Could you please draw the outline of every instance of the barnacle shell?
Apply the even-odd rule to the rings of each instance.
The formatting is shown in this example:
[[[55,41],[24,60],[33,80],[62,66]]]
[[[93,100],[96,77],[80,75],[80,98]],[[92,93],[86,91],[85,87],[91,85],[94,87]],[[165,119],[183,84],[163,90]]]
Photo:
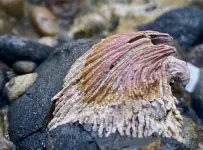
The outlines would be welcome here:
[[[155,133],[161,136],[178,138],[182,125],[182,118],[174,103],[178,102],[172,94],[169,83],[172,78],[180,78],[179,82],[185,85],[189,79],[189,74],[186,63],[170,55],[176,51],[174,47],[166,45],[161,41],[171,41],[172,37],[167,34],[151,31],[143,31],[133,33],[110,36],[94,46],[74,63],[65,78],[64,88],[52,99],[55,101],[55,109],[53,113],[54,117],[49,124],[49,129],[51,130],[62,124],[70,123],[91,124],[94,131],[97,131],[99,136],[107,136],[118,131],[122,135],[126,135],[132,137],[145,137],[150,136]]]

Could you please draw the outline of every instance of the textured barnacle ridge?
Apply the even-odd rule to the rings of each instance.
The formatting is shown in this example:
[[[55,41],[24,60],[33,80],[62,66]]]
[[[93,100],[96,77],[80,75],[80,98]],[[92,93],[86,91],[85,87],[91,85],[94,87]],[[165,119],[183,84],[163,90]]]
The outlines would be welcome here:
[[[151,31],[136,32],[111,36],[94,45],[91,49],[79,58],[74,63],[65,78],[65,83],[63,88],[53,99],[55,102],[55,109],[53,113],[54,116],[48,126],[50,131],[60,125],[70,123],[91,124],[93,128],[92,130],[97,132],[99,137],[108,136],[112,133],[119,132],[121,136],[126,135],[130,137],[145,137],[150,136],[154,133],[165,137],[170,137],[179,138],[179,134],[182,126],[182,117],[176,107],[177,100],[172,94],[169,82],[174,78],[179,78],[180,84],[187,84],[189,77],[189,73],[185,62],[170,55],[176,52],[175,48],[166,44],[165,41],[171,41],[172,37],[167,34]]]

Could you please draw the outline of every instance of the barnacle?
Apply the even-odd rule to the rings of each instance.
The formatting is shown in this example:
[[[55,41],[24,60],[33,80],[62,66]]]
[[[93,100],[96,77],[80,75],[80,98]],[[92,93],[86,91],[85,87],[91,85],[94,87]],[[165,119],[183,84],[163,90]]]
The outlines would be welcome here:
[[[92,130],[97,132],[99,136],[108,136],[112,133],[118,132],[122,135],[126,135],[130,137],[145,137],[157,134],[162,136],[178,138],[182,125],[182,118],[179,111],[176,108],[177,99],[172,94],[169,82],[176,77],[181,84],[187,84],[189,77],[189,72],[185,62],[170,55],[176,52],[175,48],[164,43],[173,39],[167,34],[151,31],[141,31],[132,33],[115,35],[108,37],[92,47],[91,49],[79,58],[73,65],[65,78],[64,88],[52,99],[55,101],[55,109],[53,113],[54,117],[49,124],[49,129],[51,130],[62,124],[71,123],[89,124],[93,126]]]

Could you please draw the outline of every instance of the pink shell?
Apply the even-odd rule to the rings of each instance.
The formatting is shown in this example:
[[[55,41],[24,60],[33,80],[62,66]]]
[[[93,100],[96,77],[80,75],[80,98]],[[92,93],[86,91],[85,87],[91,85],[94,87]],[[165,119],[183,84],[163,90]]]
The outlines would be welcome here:
[[[89,51],[79,58],[73,65],[65,78],[65,84],[63,89],[53,98],[56,102],[54,117],[49,124],[49,128],[53,129],[60,125],[68,123],[92,124],[94,131],[97,131],[99,136],[108,136],[112,133],[119,132],[120,134],[135,137],[143,137],[150,136],[154,133],[164,136],[178,138],[181,130],[182,122],[182,118],[174,103],[178,102],[172,94],[169,83],[172,78],[179,78],[181,83],[186,84],[189,80],[189,72],[186,63],[170,55],[177,50],[173,47],[164,43],[168,41],[171,42],[172,38],[167,34],[151,31],[144,31],[133,33],[116,35],[108,37],[92,47]]]

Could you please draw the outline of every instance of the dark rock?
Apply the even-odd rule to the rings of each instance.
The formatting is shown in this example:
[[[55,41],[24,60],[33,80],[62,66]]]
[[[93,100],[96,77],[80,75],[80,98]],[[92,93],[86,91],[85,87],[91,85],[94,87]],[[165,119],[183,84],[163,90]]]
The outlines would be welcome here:
[[[159,150],[190,150],[190,149],[186,147],[186,146],[179,142],[176,141],[178,140],[165,138],[161,140],[163,141],[162,142],[164,146],[162,146],[164,147]]]
[[[37,68],[36,72],[38,73],[38,77],[34,84],[28,89],[24,95],[13,103],[10,108],[9,115],[9,131],[10,137],[13,142],[18,145],[18,142],[27,137],[31,134],[36,132],[43,128],[43,124],[44,120],[47,116],[48,112],[51,110],[52,104],[51,99],[55,94],[61,90],[63,84],[63,80],[68,71],[70,67],[75,61],[79,57],[93,45],[92,42],[88,41],[80,40],[80,41],[67,44],[64,45],[60,48],[41,65]]]
[[[5,85],[7,81],[6,74],[5,72],[0,71],[0,107],[1,107],[7,103],[7,102],[5,98],[3,90]]]
[[[138,28],[140,30],[153,30],[168,33],[173,37],[174,37],[183,49],[185,51],[187,51],[192,47],[201,43],[203,38],[203,20],[202,16],[203,14],[203,10],[193,7],[188,7],[184,8],[181,8],[169,11],[150,24],[143,25]]]
[[[47,149],[51,149],[56,150],[54,149],[61,150],[99,150],[99,148],[96,142],[91,136],[91,135],[82,128],[82,126],[64,125],[66,126],[61,126],[58,128],[57,128],[50,133],[49,136],[46,141],[47,141]]]
[[[185,145],[181,143],[174,139],[164,138],[151,138],[153,137],[145,138],[130,138],[122,136],[119,135],[121,134],[115,133],[117,134],[112,134],[108,137],[101,138],[97,137],[98,138],[94,138],[80,125],[61,125],[55,129],[50,132],[46,141],[47,141],[47,149],[53,150],[57,149],[58,150],[108,150],[153,150],[152,148],[156,147],[156,150],[189,150]]]
[[[40,130],[38,132],[30,134],[26,139],[20,139],[22,140],[18,143],[17,148],[17,150],[46,150],[46,146],[44,142],[47,136],[47,133],[44,132]],[[48,148],[47,150],[49,150]]]
[[[8,63],[12,63],[16,61],[23,60],[27,60],[32,61],[39,64],[40,63],[46,59],[53,50],[52,48],[38,43],[25,38],[20,37],[12,36],[5,35],[0,37],[0,59],[1,59]]]
[[[33,72],[36,67],[36,63],[35,63],[31,61],[18,61],[14,63],[13,66],[14,71],[20,74],[24,74]]]
[[[191,49],[190,53],[188,55],[188,61],[192,63],[194,65],[200,68],[203,67],[203,44],[199,44],[201,45],[198,45]]]
[[[5,73],[1,71],[0,72],[0,93],[3,89],[6,81],[5,80]]]

